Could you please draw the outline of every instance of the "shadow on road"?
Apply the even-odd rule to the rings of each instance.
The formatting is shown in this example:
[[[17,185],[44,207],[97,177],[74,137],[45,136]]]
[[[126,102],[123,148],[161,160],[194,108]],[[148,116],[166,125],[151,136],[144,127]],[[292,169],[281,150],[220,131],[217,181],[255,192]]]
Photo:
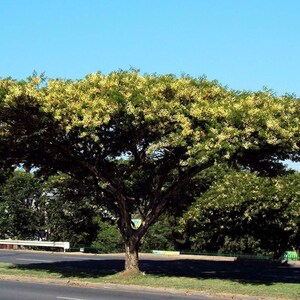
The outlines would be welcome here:
[[[274,283],[300,283],[300,265],[292,266],[285,263],[279,263],[263,261],[214,261],[186,259],[162,260],[147,260],[144,259],[140,261],[140,269],[148,274],[163,276],[176,276],[203,279],[226,279],[243,283],[258,284],[263,284],[270,285]],[[94,278],[103,276],[116,274],[124,269],[124,260],[120,259],[101,260],[67,261],[49,263],[41,263],[35,264],[17,265],[12,268],[27,270],[42,270],[51,273],[59,273],[65,278],[77,277],[84,278]]]

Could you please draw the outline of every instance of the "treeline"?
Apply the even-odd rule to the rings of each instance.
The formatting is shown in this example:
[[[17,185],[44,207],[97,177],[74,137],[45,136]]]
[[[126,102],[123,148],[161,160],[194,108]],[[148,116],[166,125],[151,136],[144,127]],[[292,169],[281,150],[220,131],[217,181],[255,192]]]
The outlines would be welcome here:
[[[142,241],[141,250],[146,252],[156,249],[177,250],[199,252],[240,253],[269,255],[278,259],[286,250],[293,249],[300,250],[300,172],[287,172],[284,176],[272,177],[259,177],[253,173],[228,169],[223,166],[209,168],[206,173],[196,177],[190,186],[180,195],[176,205],[172,205],[149,230]],[[69,241],[72,246],[81,245],[90,246],[103,253],[124,251],[122,237],[117,226],[117,217],[113,215],[104,207],[98,205],[96,192],[88,181],[82,182],[64,174],[44,178],[31,173],[21,170],[13,172],[10,176],[2,172],[0,194],[0,238],[31,239]],[[192,201],[193,206],[187,205]]]
[[[65,175],[59,175],[51,177],[46,180],[38,179],[34,174],[22,171],[15,171],[3,184],[1,188],[0,219],[0,233],[2,238],[31,239],[62,240],[70,241],[72,245],[77,243],[90,244],[95,237],[97,232],[97,227],[94,218],[96,214],[93,201],[93,192],[84,185],[77,181]]]

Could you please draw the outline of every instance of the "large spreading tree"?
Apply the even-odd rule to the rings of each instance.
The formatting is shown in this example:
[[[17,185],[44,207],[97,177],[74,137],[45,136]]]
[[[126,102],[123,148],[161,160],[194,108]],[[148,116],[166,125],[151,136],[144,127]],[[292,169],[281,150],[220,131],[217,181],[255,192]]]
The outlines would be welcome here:
[[[7,79],[0,80],[0,161],[9,166],[21,165],[25,168],[36,168],[43,174],[51,174],[61,171],[83,181],[87,179],[92,180],[97,193],[98,203],[118,218],[118,225],[125,243],[125,270],[138,270],[138,250],[142,239],[150,225],[154,223],[161,213],[176,201],[180,201],[179,195],[187,186],[193,177],[215,164],[224,162],[236,167],[252,170],[258,169],[273,172],[281,169],[280,160],[289,159],[298,160],[300,129],[299,115],[300,109],[299,100],[289,95],[278,97],[268,90],[257,92],[239,92],[226,89],[216,82],[211,82],[203,78],[196,79],[186,76],[178,78],[171,75],[140,75],[136,70],[114,72],[108,75],[98,73],[89,75],[83,80],[68,80],[54,79],[43,81],[36,75],[23,82]],[[132,224],[132,216],[142,219],[140,227],[136,229]]]

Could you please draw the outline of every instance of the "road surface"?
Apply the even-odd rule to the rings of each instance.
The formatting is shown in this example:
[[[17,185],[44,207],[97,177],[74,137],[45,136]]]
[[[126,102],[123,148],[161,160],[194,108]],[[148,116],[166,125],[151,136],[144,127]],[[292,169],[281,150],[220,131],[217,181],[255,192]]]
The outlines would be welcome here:
[[[124,255],[120,254],[121,255],[87,255],[64,253],[39,252],[32,251],[6,250],[0,250],[0,262],[5,262],[17,264],[26,264],[49,263],[69,262],[76,261],[89,261],[98,260],[102,261],[109,260],[115,260],[124,261]]]
[[[140,254],[140,269],[148,274],[168,276],[181,276],[199,278],[212,278],[225,279],[253,283],[271,284],[276,282],[289,283],[300,283],[300,264],[275,263],[262,261],[226,260],[209,260],[197,257],[175,256],[148,255]],[[76,269],[83,271],[83,278],[93,277],[92,270],[101,270],[103,275],[114,274],[124,270],[124,254],[98,255],[86,255],[63,253],[39,252],[8,250],[0,250],[0,262],[6,262],[18,265],[22,268],[26,268],[40,270],[55,270],[61,273],[63,277],[67,278],[71,275],[69,270]]]
[[[212,300],[219,300],[216,298],[173,294],[168,292],[164,293],[159,292],[143,291],[141,290],[137,291],[128,289],[118,290],[111,288],[85,288],[57,285],[28,283],[8,281],[0,281],[0,299],[3,300],[126,300],[134,300],[138,299],[149,300]]]

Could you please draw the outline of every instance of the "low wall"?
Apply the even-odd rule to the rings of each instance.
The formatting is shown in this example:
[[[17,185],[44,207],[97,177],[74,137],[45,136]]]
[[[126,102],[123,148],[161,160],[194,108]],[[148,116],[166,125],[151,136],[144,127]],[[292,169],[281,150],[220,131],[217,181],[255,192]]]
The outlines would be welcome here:
[[[6,246],[9,247],[13,247],[9,249],[11,249],[18,246],[27,246],[42,247],[46,247],[63,248],[64,250],[65,251],[70,248],[70,243],[68,242],[60,242],[40,241],[34,241],[20,240],[16,240],[6,239],[4,240],[0,240],[0,245]],[[8,249],[10,248],[5,248]]]

